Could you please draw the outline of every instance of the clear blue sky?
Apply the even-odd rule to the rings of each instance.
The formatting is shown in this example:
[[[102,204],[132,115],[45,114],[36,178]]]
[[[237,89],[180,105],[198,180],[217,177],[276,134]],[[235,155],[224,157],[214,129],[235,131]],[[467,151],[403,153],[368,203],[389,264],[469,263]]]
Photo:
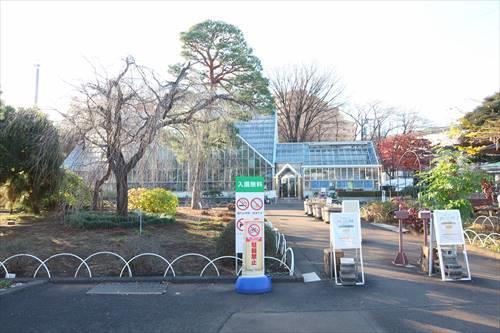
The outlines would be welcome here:
[[[486,96],[500,90],[499,48],[500,44],[500,1],[386,2],[301,2],[297,1],[215,2],[178,2],[88,1],[84,2],[6,1],[0,1],[0,80],[4,101],[15,106],[29,106],[34,102],[34,63],[41,63],[40,93],[39,105],[50,113],[52,108],[65,109],[73,91],[71,85],[90,78],[92,73],[87,61],[102,64],[110,73],[123,57],[132,54],[138,62],[164,72],[169,65],[180,60],[179,33],[194,24],[206,19],[220,19],[238,26],[243,32],[268,73],[282,65],[314,63],[321,67],[335,68],[347,87],[346,98],[350,104],[360,104],[374,100],[416,111],[437,124],[447,124],[475,106]]]

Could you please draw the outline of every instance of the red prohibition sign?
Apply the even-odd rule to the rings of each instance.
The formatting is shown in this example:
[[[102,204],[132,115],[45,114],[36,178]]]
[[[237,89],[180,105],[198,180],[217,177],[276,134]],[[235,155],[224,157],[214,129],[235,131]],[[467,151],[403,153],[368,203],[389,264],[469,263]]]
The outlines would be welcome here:
[[[263,202],[262,199],[258,198],[255,198],[251,200],[251,205],[252,209],[256,210],[260,210],[263,206]]]
[[[251,236],[255,237],[259,235],[260,231],[260,227],[256,224],[253,224],[248,227],[248,232],[250,235]]]
[[[248,199],[244,198],[239,198],[237,202],[237,207],[241,210],[247,210],[249,207],[249,203]]]
[[[238,220],[236,224],[237,225],[237,229],[240,231],[243,231],[244,221],[243,223],[243,218],[242,218]]]

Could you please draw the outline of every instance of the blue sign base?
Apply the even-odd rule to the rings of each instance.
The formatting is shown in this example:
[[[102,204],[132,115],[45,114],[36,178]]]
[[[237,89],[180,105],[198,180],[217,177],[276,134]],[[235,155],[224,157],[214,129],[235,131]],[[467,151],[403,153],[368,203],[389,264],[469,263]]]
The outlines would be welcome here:
[[[263,276],[242,276],[238,277],[235,287],[236,293],[247,294],[259,294],[271,292],[272,288],[271,278],[265,275]]]

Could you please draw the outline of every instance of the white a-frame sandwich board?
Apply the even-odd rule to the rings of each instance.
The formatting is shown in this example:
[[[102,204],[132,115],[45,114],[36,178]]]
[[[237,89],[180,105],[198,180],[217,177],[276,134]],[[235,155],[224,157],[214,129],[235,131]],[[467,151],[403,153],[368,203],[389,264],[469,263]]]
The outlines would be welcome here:
[[[362,251],[360,215],[359,211],[356,212],[330,213],[330,244],[332,251],[333,260],[331,262],[331,266],[333,266],[334,276],[336,285],[344,285],[338,280],[339,276],[339,272],[337,272],[336,257],[335,250],[354,250],[356,254],[355,258],[346,263],[354,265],[355,283],[357,285],[364,285],[365,281],[364,276],[363,258]],[[356,261],[359,253],[359,262],[361,270],[361,281],[358,281],[357,263]],[[341,264],[342,260],[346,260],[349,258],[341,258]]]
[[[471,280],[471,274],[467,254],[461,218],[459,210],[435,210],[432,215],[431,226],[431,235],[429,259],[429,271],[430,273],[433,266],[432,260],[433,260],[432,250],[434,238],[436,242],[440,267],[442,281]],[[443,259],[443,250],[454,252],[461,246],[464,258],[464,262],[466,266],[467,276],[455,279],[447,277],[446,278],[445,265],[450,265]]]
[[[360,212],[360,209],[359,200],[343,200],[342,203],[342,212],[346,213],[347,212]]]

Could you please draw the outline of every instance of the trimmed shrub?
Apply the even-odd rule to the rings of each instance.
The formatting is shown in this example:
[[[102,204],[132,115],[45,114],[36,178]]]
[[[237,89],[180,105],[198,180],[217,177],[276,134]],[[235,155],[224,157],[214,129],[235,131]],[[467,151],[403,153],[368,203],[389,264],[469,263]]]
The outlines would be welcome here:
[[[216,246],[216,250],[217,256],[235,256],[235,224],[234,220],[227,224],[217,240]],[[276,245],[274,232],[272,230],[269,226],[265,225],[265,256],[275,256],[276,252]]]
[[[139,209],[145,212],[159,214],[175,215],[178,204],[178,198],[171,192],[161,188],[147,189],[138,188],[129,190],[129,210]]]
[[[142,195],[148,190],[144,188],[133,188],[128,190],[128,206],[129,210],[135,209],[139,209],[140,205],[140,201],[142,197]]]
[[[393,211],[397,210],[398,208],[397,204],[393,202],[389,201],[385,202],[375,201],[377,202],[372,202],[368,204],[363,207],[361,217],[371,222],[382,223],[391,223],[395,221],[393,217]]]
[[[344,198],[355,197],[381,197],[381,191],[365,191],[359,190],[360,191],[355,190],[351,191],[340,190],[341,189],[337,190],[337,195],[339,198],[346,197]]]
[[[113,212],[82,211],[80,211],[68,215],[65,222],[73,226],[74,226],[86,229],[104,229],[117,228],[119,227],[124,228],[139,227],[140,221],[139,216],[135,214],[131,214],[127,217],[120,216]],[[143,221],[143,225],[168,224],[175,222],[175,218],[169,215],[144,213],[142,216]]]

